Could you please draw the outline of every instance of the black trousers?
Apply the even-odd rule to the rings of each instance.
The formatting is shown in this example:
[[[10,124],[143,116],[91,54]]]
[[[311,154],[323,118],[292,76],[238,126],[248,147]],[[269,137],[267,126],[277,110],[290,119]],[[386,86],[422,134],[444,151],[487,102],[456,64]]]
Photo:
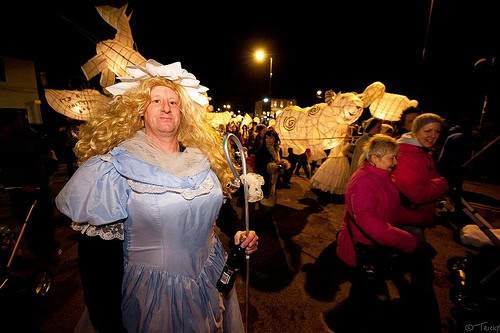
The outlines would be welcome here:
[[[111,240],[104,240],[98,236],[92,237],[82,235],[78,243],[79,263],[84,298],[93,327],[100,332],[125,332],[122,322],[121,303],[122,296],[123,262],[123,241],[117,239]]]
[[[352,284],[349,296],[349,301],[355,312],[363,320],[357,323],[357,328],[351,327],[351,332],[373,332],[377,331],[394,332],[404,331],[409,332],[441,332],[440,313],[433,287],[434,274],[432,260],[415,254],[409,254],[401,257],[394,273],[387,277],[379,277],[374,280],[366,280],[354,270],[351,280]],[[397,303],[384,302],[383,297],[389,298],[386,280],[392,280],[399,291],[400,297]],[[410,279],[405,278],[405,273],[410,273]]]

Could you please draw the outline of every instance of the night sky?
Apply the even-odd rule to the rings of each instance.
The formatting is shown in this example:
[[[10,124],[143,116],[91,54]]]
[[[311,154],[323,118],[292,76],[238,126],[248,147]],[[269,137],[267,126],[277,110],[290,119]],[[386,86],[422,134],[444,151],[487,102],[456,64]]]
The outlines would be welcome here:
[[[147,59],[152,58],[164,64],[179,61],[207,87],[216,107],[228,103],[243,111],[253,111],[254,102],[268,94],[269,63],[256,64],[252,53],[258,45],[273,53],[273,71],[272,96],[280,98],[295,98],[300,106],[314,105],[316,89],[361,92],[373,81],[383,81],[388,92],[404,94],[413,99],[418,99],[425,110],[438,113],[452,119],[469,119],[478,123],[484,94],[493,90],[492,86],[498,85],[498,65],[474,68],[473,64],[482,57],[489,59],[498,54],[498,18],[492,1],[435,1],[427,43],[425,38],[432,1],[333,1],[323,2],[305,1],[292,5],[287,2],[230,2],[223,4],[213,1],[202,3],[183,1],[129,1],[129,11],[134,10],[130,23],[138,51]],[[34,5],[19,1],[2,10],[0,55],[21,57],[35,60],[39,69],[47,72],[49,87],[57,89],[79,89],[98,86],[98,78],[86,83],[80,67],[95,54],[95,42],[114,37],[114,30],[103,21],[95,9],[95,5],[122,5],[124,1],[65,1],[61,7],[41,1]],[[490,95],[490,108],[497,108],[498,98]],[[498,119],[498,110],[491,110],[489,117]],[[421,57],[425,45],[428,57]]]

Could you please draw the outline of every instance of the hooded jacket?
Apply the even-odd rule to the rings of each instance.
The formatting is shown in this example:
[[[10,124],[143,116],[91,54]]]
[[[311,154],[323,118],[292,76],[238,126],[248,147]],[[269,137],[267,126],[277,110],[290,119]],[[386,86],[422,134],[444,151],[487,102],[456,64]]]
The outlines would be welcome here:
[[[420,216],[420,220],[416,223],[409,221],[402,221],[403,224],[412,224],[423,225],[432,223],[435,211],[435,201],[446,193],[448,189],[448,185],[446,179],[439,175],[430,150],[423,147],[411,133],[406,133],[398,140],[399,144],[399,150],[397,156],[397,165],[391,176],[396,186],[409,206],[417,212]]]

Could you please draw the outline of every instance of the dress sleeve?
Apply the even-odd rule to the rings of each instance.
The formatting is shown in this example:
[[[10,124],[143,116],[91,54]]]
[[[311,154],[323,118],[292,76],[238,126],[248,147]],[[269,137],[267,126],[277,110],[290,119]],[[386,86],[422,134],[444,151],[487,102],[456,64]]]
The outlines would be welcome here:
[[[87,223],[94,226],[100,226],[124,219],[128,217],[126,205],[128,200],[130,189],[125,178],[117,172],[112,162],[108,161],[101,156],[97,156],[90,159],[80,167],[62,189],[56,198],[56,205],[59,210],[73,221],[77,223]]]

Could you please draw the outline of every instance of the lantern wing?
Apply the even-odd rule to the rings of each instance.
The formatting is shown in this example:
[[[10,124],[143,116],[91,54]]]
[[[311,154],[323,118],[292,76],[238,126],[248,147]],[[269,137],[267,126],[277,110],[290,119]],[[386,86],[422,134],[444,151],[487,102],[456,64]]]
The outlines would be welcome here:
[[[96,7],[99,14],[109,25],[116,29],[117,32],[114,39],[115,41],[120,43],[125,46],[132,48],[134,43],[130,26],[129,21],[130,21],[131,13],[128,17],[126,14],[127,5],[117,8],[109,6],[100,6]]]
[[[63,90],[45,89],[45,96],[49,105],[57,112],[73,119],[85,121],[105,109],[111,99],[95,90],[91,89],[86,89],[81,91],[73,90]]]

